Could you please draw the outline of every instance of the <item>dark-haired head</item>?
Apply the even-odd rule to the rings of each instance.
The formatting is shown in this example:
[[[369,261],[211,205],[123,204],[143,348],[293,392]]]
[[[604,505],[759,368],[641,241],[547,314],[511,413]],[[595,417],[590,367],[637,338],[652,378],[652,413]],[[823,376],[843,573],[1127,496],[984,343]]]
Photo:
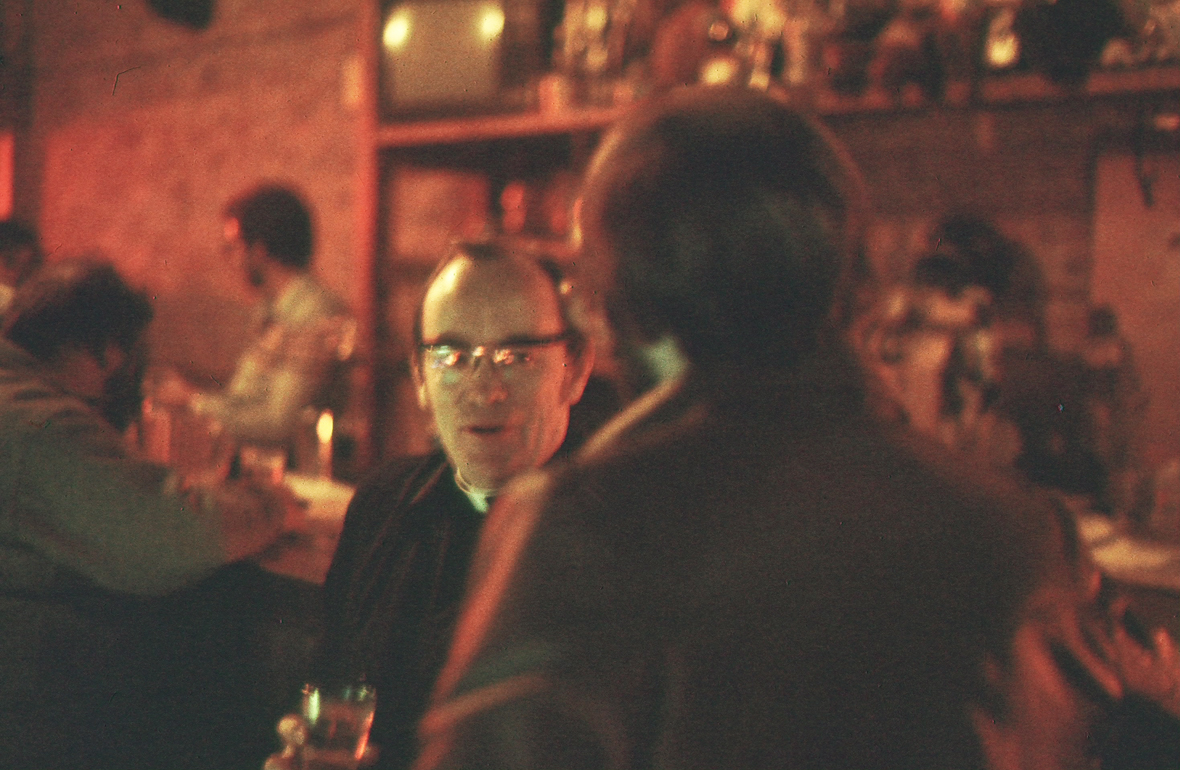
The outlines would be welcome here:
[[[272,259],[288,267],[301,270],[309,268],[314,246],[314,234],[310,210],[299,194],[287,187],[275,184],[265,184],[250,190],[231,201],[225,208],[225,217],[237,222],[237,235],[247,247],[262,244]]]
[[[1113,308],[1108,305],[1091,308],[1088,317],[1087,332],[1090,337],[1110,337],[1118,334],[1119,328],[1117,315]]]
[[[3,335],[41,361],[52,362],[66,348],[80,348],[101,360],[110,344],[126,352],[137,346],[154,313],[145,294],[128,286],[110,263],[90,257],[58,261],[45,266],[28,280],[18,292],[3,327]]]
[[[611,311],[623,332],[649,342],[670,334],[696,366],[723,362],[789,367],[840,326],[861,241],[863,188],[853,167],[825,128],[770,96],[741,89],[695,87],[671,92],[632,114],[608,133],[591,164],[584,190],[580,219],[589,253],[613,265],[615,287]]]
[[[939,290],[953,298],[958,298],[972,282],[968,267],[960,260],[945,254],[933,253],[922,257],[915,264],[912,270],[912,280],[915,286]]]
[[[102,392],[76,393],[89,401],[115,428],[124,429],[138,414],[142,400],[142,380],[147,361],[143,337],[154,313],[146,295],[129,287],[109,263],[95,258],[84,258],[59,261],[45,266],[21,286],[4,321],[3,336],[52,369],[64,366],[74,353],[89,354],[105,373],[97,388]],[[119,352],[112,361],[112,348]]]
[[[1018,242],[1008,237],[991,221],[972,214],[958,213],[948,215],[939,221],[930,236],[934,252],[954,260],[962,267],[968,284],[985,287],[997,301],[1003,304],[1035,304],[1041,301],[1043,292],[1043,279],[1032,255]]]

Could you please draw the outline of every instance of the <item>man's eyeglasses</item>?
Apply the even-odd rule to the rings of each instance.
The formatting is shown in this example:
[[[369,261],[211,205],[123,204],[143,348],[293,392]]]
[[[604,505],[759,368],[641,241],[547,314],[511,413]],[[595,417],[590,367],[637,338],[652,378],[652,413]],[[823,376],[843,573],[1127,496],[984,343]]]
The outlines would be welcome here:
[[[445,343],[423,343],[419,345],[426,368],[454,376],[469,374],[474,371],[477,360],[485,358],[497,369],[505,374],[517,370],[527,369],[533,364],[540,349],[567,342],[571,334],[567,331],[548,337],[519,339],[491,346],[481,345],[472,347]]]

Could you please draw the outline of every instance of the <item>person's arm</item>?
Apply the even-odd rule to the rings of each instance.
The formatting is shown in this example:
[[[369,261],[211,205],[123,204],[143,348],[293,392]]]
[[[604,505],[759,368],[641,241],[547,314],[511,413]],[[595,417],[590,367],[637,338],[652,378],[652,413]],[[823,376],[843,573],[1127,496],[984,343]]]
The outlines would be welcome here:
[[[313,651],[311,669],[313,681],[327,682],[353,675],[358,672],[345,672],[340,669],[346,665],[344,652],[345,640],[354,634],[356,621],[351,616],[349,594],[363,564],[364,555],[373,545],[375,512],[383,510],[382,498],[393,494],[385,484],[368,479],[357,488],[349,503],[340,535],[321,593],[321,604],[324,621],[324,631]]]
[[[73,398],[46,399],[24,415],[18,436],[13,436],[14,483],[10,522],[19,540],[56,563],[83,574],[105,588],[141,595],[161,595],[196,581],[220,565],[255,551],[275,538],[282,524],[284,508],[268,495],[245,489],[181,489],[177,475],[166,467],[131,457],[127,452],[118,433]]]
[[[348,505],[341,533],[321,592],[324,630],[312,655],[312,674],[320,681],[354,679],[367,672],[362,669],[352,669],[353,662],[346,652],[350,644],[358,639],[359,630],[368,624],[369,616],[360,616],[356,596],[359,584],[373,588],[372,582],[379,573],[387,553],[377,548],[379,542],[387,544],[401,541],[406,506],[399,504],[408,487],[418,492],[422,475],[437,473],[439,465],[446,461],[440,459],[407,458],[394,460],[378,467],[359,484]]]
[[[188,496],[198,499],[216,522],[224,560],[228,562],[243,560],[258,554],[270,546],[292,521],[303,515],[303,511],[293,493],[285,487],[259,486],[247,481],[237,481],[191,490]]]
[[[315,401],[338,362],[341,327],[349,322],[345,317],[335,317],[300,326],[288,326],[270,330],[273,340],[265,338],[244,355],[228,388],[222,393],[197,393],[190,404],[196,413],[215,419],[240,440],[263,443],[281,442],[293,433],[301,416],[301,410]]]

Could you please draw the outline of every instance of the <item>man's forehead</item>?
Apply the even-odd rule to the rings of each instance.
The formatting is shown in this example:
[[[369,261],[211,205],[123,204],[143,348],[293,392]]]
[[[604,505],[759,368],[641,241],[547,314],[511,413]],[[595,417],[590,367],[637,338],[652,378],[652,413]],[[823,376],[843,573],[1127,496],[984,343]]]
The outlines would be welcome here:
[[[564,326],[556,291],[551,281],[539,266],[522,260],[475,260],[460,258],[448,265],[428,288],[423,306],[423,335],[428,341],[444,336],[475,342],[494,342],[522,336],[548,335],[562,331]]]

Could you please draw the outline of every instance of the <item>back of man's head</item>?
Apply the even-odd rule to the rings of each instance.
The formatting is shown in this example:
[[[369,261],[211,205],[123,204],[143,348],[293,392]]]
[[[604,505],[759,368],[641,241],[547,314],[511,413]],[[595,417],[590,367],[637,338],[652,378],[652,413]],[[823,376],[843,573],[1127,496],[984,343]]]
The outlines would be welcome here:
[[[861,182],[840,148],[822,127],[767,95],[740,89],[702,87],[677,90],[636,111],[606,136],[587,173],[581,212],[586,245],[594,255],[614,263],[615,295],[611,307],[624,331],[649,342],[671,334],[694,365],[728,362],[786,367],[812,351],[839,316],[854,257],[859,255],[862,202]]]
[[[272,258],[281,264],[300,270],[309,268],[314,247],[314,234],[310,210],[299,195],[290,188],[276,184],[265,184],[247,191],[225,206],[225,216],[238,222],[238,235],[247,246],[262,244]]]
[[[109,263],[95,258],[81,258],[58,261],[45,266],[31,277],[18,291],[3,326],[3,336],[43,362],[52,362],[66,349],[73,348],[87,351],[102,361],[108,345],[112,344],[125,351],[130,351],[141,338],[154,313],[145,294],[129,287]]]

